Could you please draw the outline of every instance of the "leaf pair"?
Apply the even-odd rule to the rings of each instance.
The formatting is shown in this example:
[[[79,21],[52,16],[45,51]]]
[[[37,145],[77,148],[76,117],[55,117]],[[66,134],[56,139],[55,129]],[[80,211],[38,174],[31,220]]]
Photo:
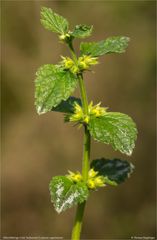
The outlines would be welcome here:
[[[83,181],[75,183],[73,183],[70,179],[65,176],[55,176],[57,177],[53,177],[50,183],[49,187],[50,191],[51,199],[57,212],[60,213],[68,208],[72,207],[76,204],[86,201],[90,193],[86,183]],[[101,159],[93,160],[91,164],[91,168],[98,172],[98,175],[109,178],[108,184],[110,184],[110,180],[112,186],[113,181],[117,184],[124,182],[130,175],[132,173],[133,169],[133,165],[126,161],[117,159],[110,160],[101,158],[103,159]]]
[[[73,31],[69,31],[69,24],[67,20],[63,17],[55,13],[52,9],[44,7],[42,7],[41,10],[41,22],[45,29],[49,30],[50,31],[55,32],[61,35],[66,35],[68,33],[69,37],[76,38],[84,38],[88,37],[92,34],[93,28],[93,26],[81,25],[76,25]],[[97,42],[85,42],[81,43],[80,48],[81,54],[88,55],[95,57],[110,53],[123,53],[127,47],[128,46],[129,38],[127,37],[121,36],[117,36],[119,37],[111,37],[101,41]]]
[[[58,33],[58,34],[63,35],[69,34],[69,37],[82,38],[90,36],[92,32],[93,27],[92,26],[82,25],[76,25],[73,31],[69,31],[69,24],[67,20],[63,17],[57,14],[49,8],[43,7],[41,9],[41,22],[42,24],[47,30]]]

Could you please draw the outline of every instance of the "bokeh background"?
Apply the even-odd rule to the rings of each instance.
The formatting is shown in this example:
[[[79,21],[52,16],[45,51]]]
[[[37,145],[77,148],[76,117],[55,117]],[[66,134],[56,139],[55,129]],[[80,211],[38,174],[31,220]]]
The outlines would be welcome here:
[[[132,161],[136,168],[131,178],[116,188],[109,187],[91,195],[86,208],[82,238],[87,239],[129,239],[133,236],[148,236],[155,237],[155,1],[2,1],[2,96],[2,236],[53,236],[69,239],[74,217],[74,208],[58,215],[54,210],[50,200],[48,185],[52,176],[66,174],[68,169],[75,171],[81,169],[82,147],[82,129],[78,130],[68,124],[64,124],[62,113],[47,113],[38,117],[34,105],[34,83],[35,73],[38,67],[46,63],[56,63],[60,60],[60,56],[69,54],[65,46],[59,43],[56,35],[44,29],[40,23],[40,6],[51,7],[55,11],[67,18],[71,24],[71,28],[80,23],[90,24],[94,26],[94,33],[90,40],[97,41],[110,36],[119,35],[129,36],[131,40],[129,47],[125,54],[116,55],[108,55],[100,58],[100,64],[94,68],[95,73],[86,73],[85,76],[89,99],[97,103],[101,101],[103,106],[108,106],[111,111],[123,112],[131,116],[137,124],[139,133],[134,154],[129,158],[115,151],[109,146],[92,141],[91,159],[103,156],[109,158],[118,157]],[[80,41],[76,41],[74,46],[78,49]],[[74,94],[78,97],[78,91]]]

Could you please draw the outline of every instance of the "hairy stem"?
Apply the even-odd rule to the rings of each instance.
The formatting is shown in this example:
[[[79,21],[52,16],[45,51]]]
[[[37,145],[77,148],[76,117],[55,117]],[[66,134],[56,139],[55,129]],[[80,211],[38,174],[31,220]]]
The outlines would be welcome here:
[[[85,126],[84,124],[84,134],[83,151],[82,168],[82,172],[83,180],[86,181],[87,181],[89,168],[90,148],[90,144],[91,140],[89,131],[86,124]],[[71,240],[79,240],[81,232],[83,219],[84,211],[86,203],[86,201],[82,202],[84,203],[78,204],[76,212],[75,220],[72,232]],[[78,74],[79,85],[81,98],[84,114],[88,114],[88,103],[85,85],[84,83],[83,76],[82,74]],[[77,61],[77,57],[74,51],[74,49],[71,41],[69,44],[68,44],[73,58],[76,63]]]

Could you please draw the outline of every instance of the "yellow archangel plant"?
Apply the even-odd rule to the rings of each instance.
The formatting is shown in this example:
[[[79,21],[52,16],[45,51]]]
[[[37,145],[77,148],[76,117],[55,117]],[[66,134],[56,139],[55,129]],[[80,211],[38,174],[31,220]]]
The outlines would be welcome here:
[[[93,27],[85,25],[76,25],[74,29],[70,31],[68,20],[59,15],[49,8],[41,7],[41,22],[44,28],[57,34],[60,42],[65,44],[69,48],[71,56],[61,56],[62,60],[57,64],[46,64],[40,67],[36,72],[35,87],[35,104],[38,115],[56,111],[64,114],[65,122],[71,122],[83,127],[83,148],[82,171],[78,171],[74,172],[70,171],[65,175],[53,176],[50,182],[49,187],[52,202],[56,211],[60,213],[73,206],[77,205],[76,215],[71,236],[71,240],[79,240],[81,233],[83,216],[86,203],[91,193],[103,187],[107,189],[111,186],[116,186],[126,180],[133,171],[134,167],[131,163],[125,160],[100,158],[90,161],[91,138],[100,142],[111,145],[113,149],[129,156],[131,155],[135,146],[135,141],[137,137],[137,132],[136,125],[132,119],[126,114],[118,112],[111,112],[107,111],[107,107],[101,107],[99,103],[94,106],[93,101],[88,102],[88,100],[83,75],[85,71],[90,71],[92,67],[98,63],[98,58],[103,55],[117,53],[124,53],[128,45],[129,38],[124,36],[116,36],[107,38],[107,39],[95,42],[89,42],[83,41],[80,45],[80,53],[78,57],[73,46],[73,41],[78,38],[81,39],[88,37],[92,34]],[[78,86],[80,90],[80,99],[71,95]]]

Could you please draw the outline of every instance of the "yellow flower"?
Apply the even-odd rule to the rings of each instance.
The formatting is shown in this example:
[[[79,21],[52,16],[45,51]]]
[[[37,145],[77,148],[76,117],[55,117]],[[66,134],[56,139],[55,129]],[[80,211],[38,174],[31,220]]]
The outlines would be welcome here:
[[[99,187],[104,187],[105,186],[103,177],[101,176],[97,176],[99,177],[90,178],[87,180],[87,184],[88,188],[93,189],[95,189]]]
[[[100,103],[96,104],[98,105],[93,106],[93,103],[92,100],[88,106],[88,113],[86,114],[84,114],[84,112],[82,108],[79,104],[75,103],[74,108],[74,113],[69,115],[69,120],[73,122],[79,122],[83,123],[83,122],[87,124],[89,123],[91,115],[92,116],[98,117],[100,116],[104,116],[106,112],[107,108],[100,107]]]
[[[69,173],[67,176],[69,179],[75,182],[78,182],[82,180],[82,174],[81,176],[80,172],[76,171],[78,172],[75,173],[71,171],[68,171]]]
[[[72,73],[77,74],[83,70],[87,70],[92,65],[94,65],[98,63],[96,58],[91,57],[91,56],[84,55],[80,57],[79,57],[77,61],[74,62],[70,57],[63,57],[62,55],[62,59],[63,59],[61,63],[64,67],[65,69],[69,69]],[[60,39],[64,40],[67,38],[65,37],[70,37],[70,35],[68,34],[64,34],[66,35],[62,35],[61,34]]]
[[[73,60],[69,57],[64,57],[62,56],[63,61],[62,62],[63,66],[64,64],[65,69],[71,69],[74,65],[74,64]]]
[[[92,100],[88,107],[88,111],[90,115],[93,115],[97,117],[105,115],[107,108],[100,107],[101,102],[94,106],[93,107],[93,103]]]
[[[79,60],[79,67],[83,70],[85,70],[89,68],[89,67],[85,62],[81,60],[80,62]]]
[[[85,116],[83,120],[83,122],[87,123],[88,124],[90,118],[88,117],[90,116]]]
[[[79,73],[80,69],[79,71],[79,68],[75,62],[69,57],[63,57],[62,55],[62,59],[63,59],[61,63],[63,65],[65,69],[69,69],[72,73],[76,74]]]
[[[88,175],[87,185],[89,189],[95,189],[99,187],[104,187],[105,185],[105,180],[103,176],[97,176],[98,172],[97,171],[96,172],[93,168],[89,170]]]
[[[73,65],[71,68],[71,72],[75,74],[79,73],[79,67],[77,65]]]
[[[97,176],[98,172],[96,172],[93,168],[89,170],[88,174],[88,178],[86,182],[86,183],[88,187],[88,188],[93,190],[97,188],[106,186],[105,184],[105,180],[107,180],[107,178],[102,176]],[[75,183],[79,183],[77,182],[83,181],[83,177],[79,171],[75,172],[77,173],[70,171],[68,171],[67,178],[74,182]]]
[[[81,70],[85,70],[90,69],[88,68],[92,65],[94,65],[98,64],[97,58],[96,57],[92,57],[87,55],[82,55],[84,56],[79,57],[78,62],[78,64]]]
[[[69,119],[71,120],[69,121],[74,121],[74,122],[83,120],[84,114],[82,109],[80,105],[76,103],[75,102],[74,109],[74,114],[71,115]]]

